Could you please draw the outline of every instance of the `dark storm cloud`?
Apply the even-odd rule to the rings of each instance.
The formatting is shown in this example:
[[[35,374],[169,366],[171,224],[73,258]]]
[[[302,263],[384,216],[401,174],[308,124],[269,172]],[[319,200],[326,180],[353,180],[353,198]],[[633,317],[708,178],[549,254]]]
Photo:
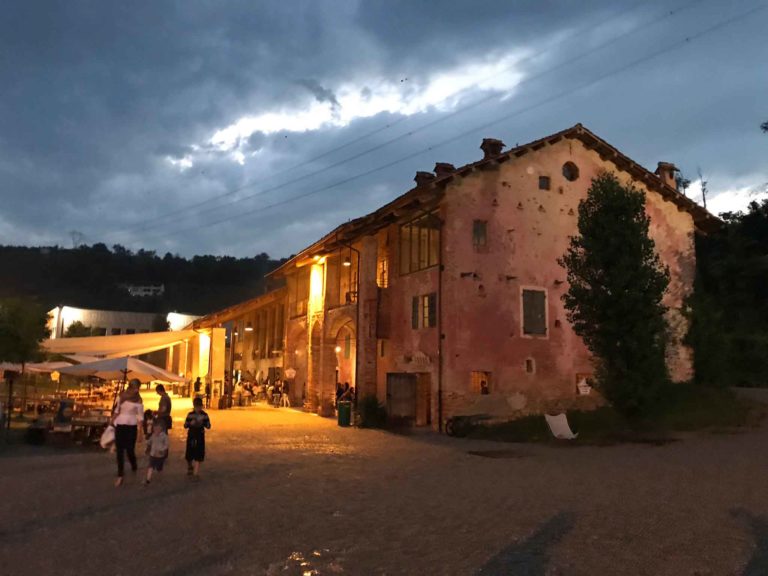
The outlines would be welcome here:
[[[317,80],[311,79],[302,79],[298,83],[308,89],[315,97],[318,102],[327,102],[331,104],[334,109],[341,107],[333,91],[322,86]]]
[[[676,162],[692,179],[700,166],[715,192],[768,182],[768,138],[758,127],[768,116],[766,101],[768,46],[763,40],[768,10],[587,87],[590,80],[754,6],[748,2],[613,3],[458,1],[381,1],[317,3],[305,2],[138,2],[121,5],[103,2],[9,3],[0,22],[0,155],[0,242],[13,244],[68,243],[69,230],[80,230],[89,242],[101,241],[182,253],[289,254],[342,222],[371,210],[407,189],[416,170],[430,169],[436,160],[459,164],[477,159],[480,138],[494,135],[512,146],[581,121],[647,167],[662,159]],[[314,106],[330,106],[334,119],[344,118],[343,94],[354,92],[364,104],[397,94],[403,106],[434,89],[439,74],[468,74],[515,52],[527,57],[517,71],[524,81],[509,99],[494,99],[422,131],[420,127],[495,90],[467,90],[449,106],[427,105],[408,117],[391,111],[302,132],[279,127]],[[241,118],[279,115],[275,130],[246,132],[229,148],[211,143],[212,136]],[[562,65],[573,56],[668,12],[671,5],[684,9],[572,64]],[[370,154],[344,161],[399,135],[404,137]],[[491,122],[492,127],[470,132],[471,128]],[[369,173],[327,190],[306,194]],[[181,209],[219,197],[192,210]],[[398,165],[375,170],[400,158]],[[440,144],[466,131],[467,136]]]

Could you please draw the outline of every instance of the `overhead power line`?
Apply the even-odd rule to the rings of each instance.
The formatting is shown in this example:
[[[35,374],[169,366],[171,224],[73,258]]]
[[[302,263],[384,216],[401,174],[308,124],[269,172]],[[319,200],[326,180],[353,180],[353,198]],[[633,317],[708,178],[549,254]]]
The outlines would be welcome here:
[[[264,181],[252,182],[205,200],[153,217],[138,224],[106,234],[108,238],[136,231],[144,230],[149,226],[173,216],[187,212],[192,212],[189,216],[222,208],[260,196],[315,177],[347,163],[372,153],[401,140],[412,136],[467,111],[474,109],[498,97],[498,93],[493,93],[467,105],[460,107],[449,113],[377,145],[317,170],[292,179],[274,186],[263,189],[242,198],[231,198],[236,194]],[[694,0],[672,10],[666,10],[658,17],[633,28],[608,40],[578,55],[519,82],[516,87],[526,84],[566,67],[603,49],[631,35],[670,17],[704,0]],[[513,65],[518,65],[536,58],[540,58],[565,43],[592,30],[596,29],[612,21],[621,19],[645,3],[639,2],[626,11],[570,33],[546,49],[516,61]],[[299,165],[290,167],[271,175],[266,179],[271,179],[283,174],[292,172],[374,135],[393,127],[407,118],[403,117],[310,159]],[[231,199],[230,202],[199,212],[195,209],[222,199]],[[478,84],[491,80],[511,68],[507,67],[502,70],[479,80]],[[445,98],[455,97],[460,91]]]
[[[520,115],[596,85],[606,79],[636,67],[662,55],[681,48],[705,36],[768,8],[767,4],[761,4],[747,11],[720,21],[696,33],[686,36],[680,40],[632,61],[582,84],[574,89],[566,90],[531,105],[502,116],[441,141],[416,152],[408,154],[397,159],[325,186],[308,191],[279,201],[206,223],[205,226],[209,228],[223,223],[238,220],[269,209],[277,207],[303,199],[360,179],[402,163],[455,141]],[[143,240],[161,239],[197,230],[201,227],[197,225],[143,238]]]

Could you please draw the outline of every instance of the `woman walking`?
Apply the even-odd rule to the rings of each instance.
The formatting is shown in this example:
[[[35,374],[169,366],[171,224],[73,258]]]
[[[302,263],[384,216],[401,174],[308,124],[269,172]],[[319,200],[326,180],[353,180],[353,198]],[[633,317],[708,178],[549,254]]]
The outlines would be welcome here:
[[[139,393],[140,383],[139,379],[132,379],[129,383],[128,388],[119,395],[113,416],[113,423],[115,427],[115,443],[117,459],[117,477],[115,481],[115,487],[122,486],[124,473],[124,457],[127,456],[133,472],[137,472],[137,464],[135,449],[138,428],[143,420],[144,412],[142,400]]]

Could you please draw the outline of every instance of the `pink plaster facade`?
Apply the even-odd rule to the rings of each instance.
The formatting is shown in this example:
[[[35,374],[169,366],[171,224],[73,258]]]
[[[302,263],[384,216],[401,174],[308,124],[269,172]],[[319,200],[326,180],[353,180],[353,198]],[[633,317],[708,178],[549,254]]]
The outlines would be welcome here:
[[[500,141],[484,140],[485,159],[458,169],[439,163],[435,174],[419,172],[415,188],[370,215],[342,225],[286,263],[273,275],[286,281],[285,367],[297,370],[295,391],[310,409],[329,414],[339,372],[357,388],[359,397],[373,393],[396,416],[406,417],[418,425],[439,426],[455,414],[488,413],[500,418],[578,405],[593,406],[600,402],[595,393],[580,389],[576,383],[593,372],[590,354],[568,324],[561,298],[567,288],[565,271],[557,263],[577,229],[577,210],[595,175],[606,169],[645,192],[652,236],[661,259],[669,267],[671,280],[666,300],[672,337],[668,352],[669,372],[677,382],[691,378],[692,354],[681,342],[688,328],[681,309],[692,288],[695,268],[694,232],[712,226],[716,219],[675,191],[671,164],[660,164],[657,175],[645,170],[580,125],[546,138],[502,153]],[[523,333],[523,292],[528,290],[546,294],[536,334]],[[400,246],[403,227],[415,221],[422,222],[411,237],[417,245]],[[353,357],[340,359],[336,347],[351,334]],[[562,167],[569,162],[576,166],[579,177],[566,179]],[[435,245],[424,228],[437,230],[439,243]],[[482,226],[482,241],[478,241],[478,226]]]

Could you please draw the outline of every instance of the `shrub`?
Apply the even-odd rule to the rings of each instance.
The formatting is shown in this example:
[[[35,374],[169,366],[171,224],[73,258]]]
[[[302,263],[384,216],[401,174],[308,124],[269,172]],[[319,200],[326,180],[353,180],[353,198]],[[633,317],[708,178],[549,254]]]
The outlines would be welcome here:
[[[371,394],[363,397],[359,404],[358,409],[360,420],[360,426],[367,428],[382,428],[386,425],[387,419],[387,415],[385,407],[379,402],[376,396]]]

